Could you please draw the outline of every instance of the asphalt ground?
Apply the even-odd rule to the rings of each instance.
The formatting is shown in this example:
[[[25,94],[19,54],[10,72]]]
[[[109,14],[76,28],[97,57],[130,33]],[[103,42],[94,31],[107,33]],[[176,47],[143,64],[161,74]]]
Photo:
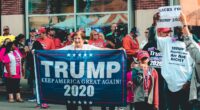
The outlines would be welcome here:
[[[24,102],[22,103],[17,102],[11,103],[9,103],[7,99],[7,95],[6,91],[5,86],[0,85],[0,110],[43,110],[45,109],[43,109],[39,107],[36,106],[38,105],[34,102],[28,102],[28,99],[32,98],[31,97],[31,93],[27,85],[27,80],[23,79],[21,81],[21,88],[20,86],[21,90],[22,97],[24,100]],[[47,110],[66,110],[66,106],[64,105],[49,104],[49,108],[45,110]],[[99,107],[92,107],[92,110],[101,110],[101,108]],[[124,109],[122,110],[129,110],[128,107],[124,107]],[[117,109],[115,110],[121,110],[119,109],[115,108]],[[80,106],[79,109],[80,110],[81,110]]]

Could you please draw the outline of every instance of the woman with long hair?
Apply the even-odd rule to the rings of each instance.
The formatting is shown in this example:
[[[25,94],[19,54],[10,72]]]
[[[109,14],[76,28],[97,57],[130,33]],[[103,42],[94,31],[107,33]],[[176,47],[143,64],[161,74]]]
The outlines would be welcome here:
[[[5,47],[6,48],[3,58],[3,60],[2,60],[4,64],[5,69],[4,70],[4,75],[6,79],[6,89],[9,97],[8,101],[11,103],[15,101],[14,98],[14,93],[16,96],[16,101],[19,102],[23,102],[23,99],[21,98],[20,89],[20,80],[22,72],[22,62],[21,64],[22,59],[22,55],[18,48],[16,48],[13,42],[9,42]]]

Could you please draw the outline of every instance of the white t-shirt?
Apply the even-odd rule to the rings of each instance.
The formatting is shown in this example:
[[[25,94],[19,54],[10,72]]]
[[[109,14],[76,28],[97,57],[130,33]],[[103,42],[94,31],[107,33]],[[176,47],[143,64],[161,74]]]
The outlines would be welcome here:
[[[147,40],[143,40],[140,45],[140,49],[144,49],[142,48],[149,42]]]
[[[100,48],[98,47],[92,46],[94,45],[84,44],[82,48],[75,48],[74,45],[69,45],[59,49],[57,50],[100,50]]]
[[[166,38],[161,37],[157,37],[157,44],[158,48],[161,52],[163,56],[162,58],[162,62],[161,73],[168,85],[168,87],[171,92],[175,92],[179,91],[186,82],[191,79],[193,61],[189,53],[189,52],[186,51],[186,46],[184,42],[178,41],[173,42],[171,37],[164,37]]]

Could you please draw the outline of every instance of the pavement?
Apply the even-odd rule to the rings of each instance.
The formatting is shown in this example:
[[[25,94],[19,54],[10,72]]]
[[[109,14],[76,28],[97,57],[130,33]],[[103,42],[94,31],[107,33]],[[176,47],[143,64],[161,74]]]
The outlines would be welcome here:
[[[31,93],[29,89],[28,88],[27,84],[27,80],[23,79],[21,81],[21,93],[24,100],[24,102],[22,103],[14,102],[16,103],[9,103],[7,99],[7,96],[5,86],[2,86],[1,84],[0,89],[0,110],[43,110],[40,107],[36,108],[36,103],[34,102],[28,102],[28,100],[31,96]],[[63,105],[61,105],[49,104],[50,107],[47,109],[45,110],[66,110],[66,107]]]
[[[24,102],[22,103],[14,102],[16,103],[9,103],[7,100],[7,96],[5,88],[5,86],[0,85],[0,110],[43,110],[42,108],[38,107],[36,107],[36,103],[34,102],[28,102],[28,100],[31,96],[31,93],[29,89],[28,88],[27,84],[27,80],[23,79],[21,81],[21,93],[24,100]],[[45,110],[66,110],[66,109],[65,105],[59,105],[53,104],[49,104],[50,107],[47,109]],[[101,110],[101,108],[99,107],[92,107],[92,110]],[[129,110],[128,107],[124,108],[123,110]],[[121,110],[122,109],[115,109],[117,110]],[[78,109],[81,110],[81,108]]]

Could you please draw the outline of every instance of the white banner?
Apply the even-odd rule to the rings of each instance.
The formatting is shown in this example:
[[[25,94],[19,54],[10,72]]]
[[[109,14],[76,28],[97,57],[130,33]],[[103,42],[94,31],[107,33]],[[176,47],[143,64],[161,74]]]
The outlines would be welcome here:
[[[181,9],[181,7],[179,6],[164,6],[166,7],[161,7],[157,10],[159,10],[160,18],[158,22],[157,23],[157,28],[161,28],[170,27],[182,26],[181,22],[179,20]]]

